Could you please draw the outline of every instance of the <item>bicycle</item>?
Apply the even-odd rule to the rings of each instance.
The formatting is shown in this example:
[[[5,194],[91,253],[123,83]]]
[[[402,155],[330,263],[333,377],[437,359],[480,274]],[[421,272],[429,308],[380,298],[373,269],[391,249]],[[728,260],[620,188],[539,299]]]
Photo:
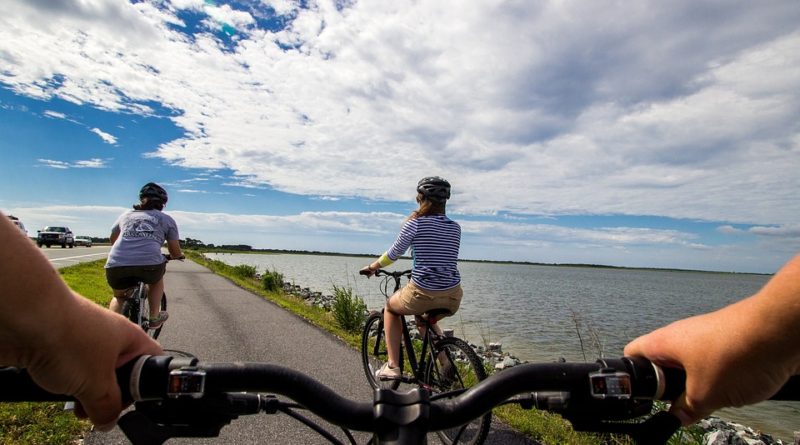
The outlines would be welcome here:
[[[638,444],[657,445],[665,443],[680,426],[680,420],[665,411],[654,411],[654,400],[672,400],[684,391],[685,375],[681,370],[662,368],[643,358],[629,357],[599,360],[594,363],[531,363],[520,365],[493,375],[454,397],[449,394],[432,394],[423,387],[416,387],[407,392],[376,388],[372,402],[357,402],[341,396],[327,386],[299,371],[267,363],[205,363],[190,355],[176,356],[139,356],[116,371],[124,400],[135,402],[134,407],[119,419],[118,424],[133,445],[158,444],[175,437],[217,437],[223,428],[241,415],[284,413],[308,426],[335,445],[343,444],[315,421],[296,412],[300,409],[307,410],[332,424],[344,428],[350,444],[356,444],[350,430],[372,432],[372,445],[416,445],[426,443],[427,432],[452,428],[482,416],[496,406],[512,403],[527,409],[535,408],[560,414],[578,430],[629,435]],[[0,402],[64,401],[71,398],[47,392],[35,384],[24,369],[0,368]],[[800,376],[795,376],[770,399],[800,401]],[[284,395],[294,402],[282,401],[274,394]]]
[[[125,297],[122,303],[122,307],[121,314],[127,318],[133,323],[138,325],[154,339],[157,339],[163,327],[163,323],[158,327],[154,329],[150,329],[149,320],[150,309],[148,297],[148,285],[139,280],[136,285],[126,290]],[[160,311],[166,311],[167,307],[167,300],[165,292],[161,296]],[[163,254],[166,261],[172,260],[171,256]],[[181,257],[176,260],[182,260],[186,257]]]
[[[487,375],[483,362],[474,350],[464,341],[455,337],[437,335],[433,328],[439,318],[450,313],[445,309],[436,309],[426,313],[420,318],[424,332],[421,339],[415,343],[410,333],[405,316],[401,316],[402,337],[399,366],[403,372],[401,378],[383,381],[376,378],[375,373],[388,359],[384,338],[384,324],[383,311],[374,311],[368,316],[362,333],[361,346],[362,361],[367,380],[374,389],[386,388],[395,390],[403,383],[421,386],[429,391],[454,397],[485,379]],[[484,442],[491,426],[491,410],[484,415],[466,424],[438,432],[440,439],[447,445],[461,443],[471,445],[478,445]],[[412,270],[390,272],[380,269],[375,272],[375,276],[384,276],[382,292],[387,299],[400,288],[402,277],[410,278]],[[394,291],[388,292],[389,282],[394,279]],[[417,348],[419,353],[415,354]]]

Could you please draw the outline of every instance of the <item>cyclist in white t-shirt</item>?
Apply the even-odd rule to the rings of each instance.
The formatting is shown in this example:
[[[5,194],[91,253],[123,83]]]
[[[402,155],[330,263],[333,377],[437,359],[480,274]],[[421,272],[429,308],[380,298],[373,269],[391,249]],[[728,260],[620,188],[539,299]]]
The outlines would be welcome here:
[[[184,258],[179,243],[178,228],[173,218],[162,211],[168,200],[167,192],[163,187],[151,182],[142,187],[139,194],[140,203],[120,216],[112,227],[111,240],[113,245],[105,267],[107,281],[115,293],[108,308],[119,313],[122,309],[122,300],[127,289],[135,286],[140,280],[149,285],[148,297],[150,308],[150,328],[158,328],[168,317],[168,312],[159,310],[164,289],[164,277],[167,261],[161,252],[161,248],[166,240],[170,258],[175,259]]]

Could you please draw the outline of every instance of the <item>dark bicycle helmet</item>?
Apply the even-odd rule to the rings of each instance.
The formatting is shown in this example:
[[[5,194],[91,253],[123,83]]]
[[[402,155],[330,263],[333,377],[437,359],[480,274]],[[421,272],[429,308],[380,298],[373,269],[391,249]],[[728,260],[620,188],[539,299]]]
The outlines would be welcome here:
[[[150,182],[143,186],[139,194],[139,198],[142,199],[146,197],[155,200],[160,200],[164,204],[166,204],[168,200],[168,195],[165,189],[157,184]]]
[[[420,180],[417,186],[417,191],[430,200],[438,202],[443,202],[450,198],[450,194],[451,184],[446,180],[437,176],[433,176],[431,177],[426,177]]]

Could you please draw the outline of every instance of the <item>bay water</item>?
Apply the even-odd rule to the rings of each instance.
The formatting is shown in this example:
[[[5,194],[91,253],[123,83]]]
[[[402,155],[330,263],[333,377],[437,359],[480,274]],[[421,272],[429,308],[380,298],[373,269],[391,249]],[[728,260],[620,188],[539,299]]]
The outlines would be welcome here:
[[[550,362],[563,358],[569,361],[594,361],[598,356],[620,357],[624,346],[632,339],[675,320],[717,309],[753,294],[771,277],[764,275],[680,271],[534,265],[463,261],[459,263],[464,294],[459,313],[441,322],[442,328],[453,328],[456,335],[475,344],[502,343],[503,349],[521,360],[535,362]],[[285,281],[326,294],[333,294],[333,286],[350,287],[372,309],[383,307],[382,279],[359,276],[357,272],[375,258],[331,255],[283,254],[219,254],[206,255],[232,265],[254,265],[260,273],[268,270],[282,273]],[[750,407],[723,410],[715,414],[725,419],[742,423],[792,443],[793,431],[800,431],[800,402],[764,402]],[[391,270],[411,269],[411,260],[402,259],[390,266]]]

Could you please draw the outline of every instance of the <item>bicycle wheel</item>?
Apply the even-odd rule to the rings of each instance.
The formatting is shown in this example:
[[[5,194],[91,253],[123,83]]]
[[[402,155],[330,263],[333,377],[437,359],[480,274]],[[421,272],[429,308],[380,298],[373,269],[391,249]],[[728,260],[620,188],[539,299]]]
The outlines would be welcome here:
[[[141,322],[140,315],[141,314],[140,307],[138,302],[139,300],[138,296],[139,288],[136,288],[123,300],[121,314],[133,323],[137,325],[141,326]]]
[[[475,352],[467,343],[460,339],[452,337],[440,338],[434,345],[434,358],[427,363],[425,375],[426,384],[430,385],[433,394],[445,394],[451,391],[454,396],[475,385],[487,377],[486,370],[482,361]],[[491,424],[491,411],[483,416],[459,427],[436,432],[439,437],[445,445],[461,444],[478,445],[484,442],[488,434]]]
[[[368,381],[371,386],[376,389],[382,388],[397,389],[400,384],[400,380],[389,380],[383,381],[376,378],[375,372],[383,366],[388,360],[388,354],[386,349],[382,318],[382,312],[375,312],[370,315],[366,322],[362,333],[361,346],[361,351],[363,367],[365,373]]]

